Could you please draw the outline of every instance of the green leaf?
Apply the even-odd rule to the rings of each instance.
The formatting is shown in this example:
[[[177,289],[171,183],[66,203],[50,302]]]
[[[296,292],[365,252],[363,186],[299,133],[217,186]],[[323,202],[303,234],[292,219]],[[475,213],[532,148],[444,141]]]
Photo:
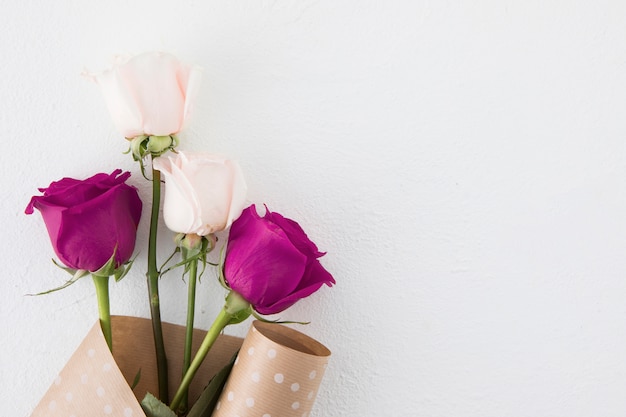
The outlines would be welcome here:
[[[210,417],[214,409],[228,377],[232,369],[237,354],[236,352],[228,364],[225,366],[213,377],[187,415],[187,417]]]
[[[140,382],[141,376],[141,369],[140,367],[137,373],[134,378],[133,382],[131,386],[131,390],[135,390],[134,389],[138,384]]]
[[[143,400],[141,402],[141,406],[145,413],[147,417],[177,417],[175,413],[166,405],[150,393],[147,393]]]

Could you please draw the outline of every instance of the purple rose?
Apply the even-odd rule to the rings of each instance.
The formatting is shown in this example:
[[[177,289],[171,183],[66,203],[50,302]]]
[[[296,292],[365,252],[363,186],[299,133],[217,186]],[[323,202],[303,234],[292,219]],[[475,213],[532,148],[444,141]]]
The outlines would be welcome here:
[[[129,260],[134,250],[137,228],[141,215],[142,203],[135,188],[124,183],[130,176],[130,172],[123,172],[119,169],[110,174],[100,173],[85,180],[66,178],[51,183],[49,187],[39,189],[44,196],[33,196],[25,211],[27,215],[32,214],[35,208],[41,212],[54,250],[63,264],[70,268],[78,270],[96,271],[105,265],[115,253],[115,269]]]
[[[323,268],[317,258],[324,255],[307,236],[298,223],[279,214],[267,211],[264,217],[259,217],[254,204],[243,211],[240,217],[231,226],[224,265],[224,278],[231,289],[239,294],[261,314],[273,314],[283,311],[299,300],[312,294],[324,284],[331,286],[336,282],[330,273]]]

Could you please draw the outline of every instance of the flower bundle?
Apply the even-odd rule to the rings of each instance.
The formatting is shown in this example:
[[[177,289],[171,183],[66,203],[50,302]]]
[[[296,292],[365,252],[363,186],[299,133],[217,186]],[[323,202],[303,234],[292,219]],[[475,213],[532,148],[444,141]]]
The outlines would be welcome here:
[[[99,74],[88,76],[100,86],[117,130],[129,141],[129,151],[146,179],[152,183],[151,212],[146,272],[152,331],[158,378],[158,392],[149,393],[141,404],[149,416],[194,415],[209,415],[221,390],[209,385],[202,401],[188,398],[189,385],[225,326],[240,323],[252,315],[262,322],[269,322],[261,316],[279,313],[326,285],[331,286],[336,282],[318,260],[323,255],[297,222],[265,208],[264,216],[259,214],[255,205],[246,206],[246,184],[242,170],[234,160],[204,152],[192,152],[179,149],[178,134],[186,125],[200,81],[200,69],[184,64],[170,54],[151,52],[128,58],[119,58],[112,68]],[[123,278],[131,268],[142,204],[138,190],[127,182],[131,174],[117,169],[110,174],[100,173],[84,180],[64,178],[40,189],[41,195],[33,196],[26,209],[27,215],[40,210],[60,266],[73,275],[64,285],[46,293],[64,288],[87,275],[92,275],[96,288],[100,324],[109,349],[113,347],[109,295],[109,277]],[[183,370],[178,389],[170,396],[167,358],[160,309],[159,280],[164,273],[179,268],[188,278],[187,321],[185,325]],[[225,302],[196,352],[192,351],[197,282],[207,264],[215,266],[219,280],[226,290]],[[163,221],[175,236],[171,255],[163,264],[157,261],[157,231],[162,202]],[[206,257],[217,246],[216,232],[226,231],[228,236],[219,265],[210,264]],[[257,327],[252,330],[271,333],[271,328]],[[291,406],[295,410],[299,407],[295,401]],[[301,385],[294,382],[292,391]],[[248,408],[255,402],[247,399]]]

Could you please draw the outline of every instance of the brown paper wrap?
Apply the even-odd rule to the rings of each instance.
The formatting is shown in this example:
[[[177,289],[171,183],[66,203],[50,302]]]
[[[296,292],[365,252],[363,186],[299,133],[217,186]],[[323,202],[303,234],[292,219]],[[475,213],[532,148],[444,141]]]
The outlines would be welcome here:
[[[146,392],[158,394],[157,374],[151,323],[149,319],[121,316],[112,316],[113,344],[113,356],[108,348],[98,321],[92,328],[65,366],[33,412],[31,417],[87,417],[96,416],[129,417],[146,417],[138,402],[145,396]],[[242,339],[221,334],[198,371],[190,387],[189,396],[190,401],[195,401],[208,381],[229,361],[242,344]],[[168,368],[170,379],[170,393],[174,393],[181,379],[184,336],[184,327],[163,322],[163,330],[168,358]],[[194,352],[198,348],[206,332],[199,330],[194,330]],[[129,389],[139,370],[141,370],[141,378],[134,390]]]
[[[302,417],[308,416],[313,404],[331,353],[326,347],[313,339],[291,328],[285,326],[254,321],[245,339],[227,382],[222,392],[212,417],[289,417],[293,416]]]

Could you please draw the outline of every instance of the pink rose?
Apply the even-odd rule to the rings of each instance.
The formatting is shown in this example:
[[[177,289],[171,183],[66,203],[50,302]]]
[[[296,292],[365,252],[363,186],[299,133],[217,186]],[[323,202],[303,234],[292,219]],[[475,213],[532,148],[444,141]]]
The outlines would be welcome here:
[[[180,151],[176,154],[158,157],[153,160],[153,167],[162,173],[165,183],[165,193],[163,205],[163,218],[168,228],[177,233],[192,234],[203,236],[228,228],[231,224],[241,213],[244,207],[247,189],[243,175],[239,166],[235,161],[225,159],[221,157],[205,153],[184,152]]]
[[[110,174],[99,173],[83,181],[66,177],[50,184],[48,188],[41,188],[42,196],[33,196],[25,211],[27,215],[32,214],[35,208],[40,211],[48,231],[53,248],[62,263],[70,268],[78,270],[97,271],[109,261],[115,252],[115,269],[129,260],[134,250],[137,228],[141,215],[142,203],[135,188],[124,183],[130,176],[129,172],[122,173],[119,169]]]
[[[254,205],[244,210],[240,217],[232,224],[229,234],[223,272],[227,285],[252,305],[255,310],[262,314],[274,314],[284,310],[299,300],[312,294],[324,284],[331,286],[336,283],[330,273],[323,268],[318,259],[324,255],[307,236],[298,223],[279,214],[267,211],[264,217],[260,217]]]
[[[175,134],[181,130],[190,111],[192,101],[198,88],[201,73],[198,67],[183,64],[170,54],[155,52],[150,52],[131,57],[119,57],[112,68],[98,75],[89,76],[100,85],[107,105],[114,123],[119,131],[127,138],[133,138],[142,135],[166,136]]]

